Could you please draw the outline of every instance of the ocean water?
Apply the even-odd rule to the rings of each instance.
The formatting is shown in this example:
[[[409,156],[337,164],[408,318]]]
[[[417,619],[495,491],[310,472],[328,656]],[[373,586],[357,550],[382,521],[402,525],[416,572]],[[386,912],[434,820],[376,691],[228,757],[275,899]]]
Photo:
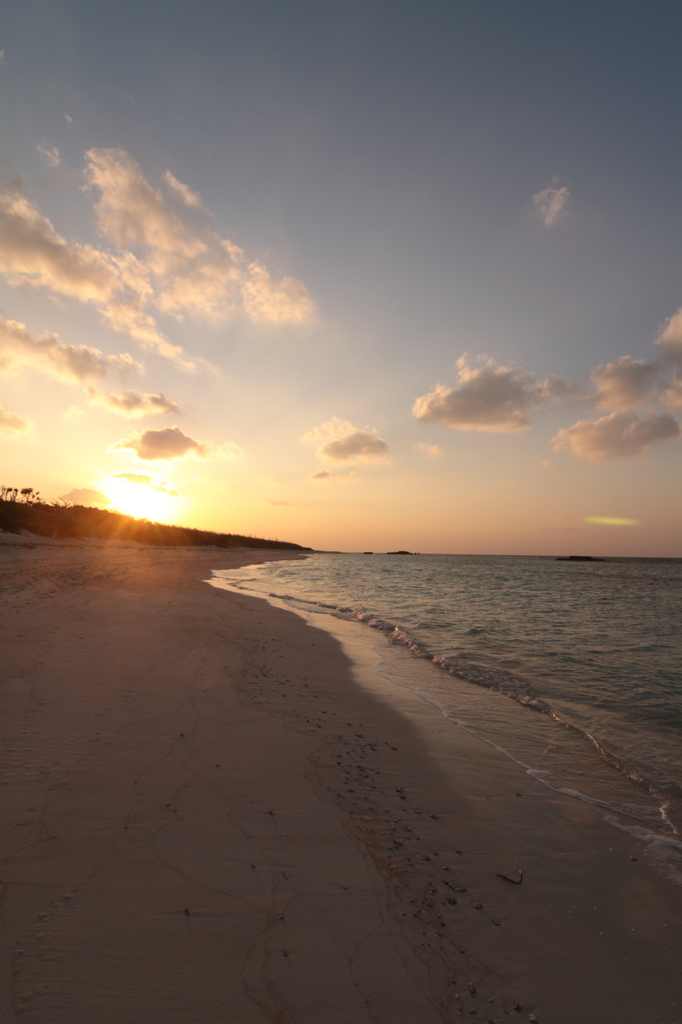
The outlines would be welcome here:
[[[667,874],[682,885],[682,560],[612,559],[602,562],[563,562],[541,557],[429,555],[339,554],[323,553],[298,561],[283,561],[213,574],[218,585],[246,590],[297,610],[324,628],[340,618],[357,623],[357,641],[373,647],[378,672],[433,704],[457,728],[464,728],[503,752],[537,784],[598,807],[610,823],[642,840]]]

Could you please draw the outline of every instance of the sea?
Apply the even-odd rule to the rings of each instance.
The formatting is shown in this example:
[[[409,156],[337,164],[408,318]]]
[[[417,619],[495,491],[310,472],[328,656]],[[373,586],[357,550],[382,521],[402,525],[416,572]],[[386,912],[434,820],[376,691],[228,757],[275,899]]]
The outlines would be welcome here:
[[[274,562],[214,572],[215,585],[249,592],[296,611],[318,626],[333,630],[340,620],[353,624],[355,642],[370,648],[376,672],[431,704],[454,728],[466,730],[508,757],[532,782],[594,806],[610,824],[646,844],[651,857],[671,880],[682,885],[682,559],[611,558],[604,561],[562,561],[549,557],[450,555],[315,553],[303,560]]]

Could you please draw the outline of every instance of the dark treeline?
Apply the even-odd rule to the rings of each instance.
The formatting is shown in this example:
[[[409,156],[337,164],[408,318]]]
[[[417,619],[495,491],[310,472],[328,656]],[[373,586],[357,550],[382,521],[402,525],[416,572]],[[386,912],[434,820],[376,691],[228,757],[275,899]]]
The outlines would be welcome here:
[[[36,535],[58,539],[80,539],[123,540],[158,546],[213,546],[225,548],[264,548],[308,551],[313,550],[294,543],[233,534],[227,534],[157,523],[98,508],[64,503],[46,503],[30,488],[23,489],[3,488],[0,500],[0,530],[16,534],[24,530]]]

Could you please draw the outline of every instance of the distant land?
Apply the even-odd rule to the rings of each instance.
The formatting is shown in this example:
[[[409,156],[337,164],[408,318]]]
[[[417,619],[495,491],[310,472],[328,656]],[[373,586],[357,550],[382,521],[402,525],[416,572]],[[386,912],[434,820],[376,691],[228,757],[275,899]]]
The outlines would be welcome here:
[[[211,546],[230,549],[249,548],[312,551],[312,549],[295,543],[235,534],[209,531],[152,522],[119,513],[88,506],[43,502],[42,500],[0,500],[0,531],[16,534],[26,531],[35,535],[57,539],[80,539],[125,540],[153,546]]]

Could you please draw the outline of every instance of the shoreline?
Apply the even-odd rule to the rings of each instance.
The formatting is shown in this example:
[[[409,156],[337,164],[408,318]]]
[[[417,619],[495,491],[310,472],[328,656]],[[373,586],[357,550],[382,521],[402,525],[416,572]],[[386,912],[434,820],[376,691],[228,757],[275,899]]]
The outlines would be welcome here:
[[[0,548],[4,585],[2,734],[5,759],[2,872],[4,929],[0,1021],[22,1019],[33,1024],[119,1024],[213,1024],[223,1020],[347,1024],[526,1019],[531,1012],[544,1024],[618,1020],[628,1024],[671,1024],[681,1018],[682,902],[646,864],[635,860],[640,845],[609,828],[592,808],[529,791],[528,781],[498,754],[445,723],[438,711],[377,677],[371,664],[351,661],[332,634],[256,597],[212,588],[204,582],[213,570],[294,556],[294,552],[51,547],[38,550]]]

